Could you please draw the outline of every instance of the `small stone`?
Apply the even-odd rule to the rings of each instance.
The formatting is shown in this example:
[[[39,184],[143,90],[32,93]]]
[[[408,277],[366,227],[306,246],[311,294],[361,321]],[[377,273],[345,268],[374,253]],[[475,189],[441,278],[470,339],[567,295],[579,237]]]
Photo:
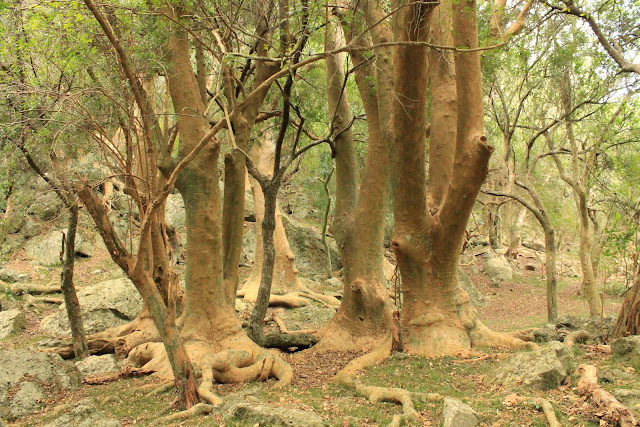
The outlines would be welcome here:
[[[444,420],[443,427],[474,427],[478,425],[480,421],[477,413],[468,405],[457,399],[449,398],[445,398],[444,403],[443,416]]]
[[[0,270],[0,280],[1,280],[8,283],[15,283],[22,280],[25,280],[24,275],[25,277],[26,275],[27,281],[29,276],[24,274],[21,274],[15,271],[4,268]]]
[[[325,284],[330,287],[336,289],[341,289],[343,285],[342,286],[342,282],[339,278],[333,277],[325,280]]]
[[[26,318],[25,314],[21,311],[17,309],[13,309],[0,312],[0,339],[3,339],[14,333],[18,333],[26,327]]]

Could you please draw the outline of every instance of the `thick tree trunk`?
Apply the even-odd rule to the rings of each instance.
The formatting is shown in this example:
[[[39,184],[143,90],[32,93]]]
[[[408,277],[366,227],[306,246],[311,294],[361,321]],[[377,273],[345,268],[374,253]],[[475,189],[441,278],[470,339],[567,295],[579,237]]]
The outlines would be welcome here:
[[[75,357],[84,358],[88,357],[89,353],[80,307],[73,280],[75,260],[75,242],[78,220],[78,206],[75,202],[70,208],[70,216],[65,241],[64,260],[62,276],[62,283],[61,287],[65,303],[65,306],[71,329],[72,341],[72,346]]]
[[[635,276],[632,286],[627,292],[619,313],[616,325],[612,335],[616,338],[633,335],[640,335],[640,267]]]
[[[457,275],[459,256],[468,220],[481,186],[487,174],[488,161],[493,149],[487,145],[483,132],[483,114],[480,57],[478,52],[457,52],[455,56],[456,86],[456,140],[441,141],[443,148],[455,151],[450,182],[440,208],[427,210],[427,197],[425,173],[425,140],[427,86],[426,82],[427,58],[424,46],[401,45],[396,48],[394,120],[395,134],[393,159],[395,236],[392,243],[401,273],[404,299],[401,320],[401,329],[405,350],[412,353],[430,356],[461,353],[479,345],[520,345],[520,342],[491,332],[479,321],[466,293],[459,285]],[[429,40],[428,28],[433,6],[414,2],[399,12],[396,42]],[[453,4],[454,46],[474,49],[478,45],[475,1]],[[451,7],[451,3],[445,0],[439,7]]]
[[[341,57],[337,55],[325,59],[328,88],[329,112],[334,115],[334,131],[338,136],[335,141],[336,153],[336,203],[335,218],[333,226],[342,260],[344,289],[341,305],[329,324],[321,332],[321,342],[317,345],[317,349],[369,350],[391,335],[391,317],[393,309],[385,287],[382,263],[384,252],[384,225],[388,194],[390,125],[387,121],[391,119],[391,80],[390,53],[388,49],[377,49],[381,60],[376,64],[377,68],[363,64],[364,58],[357,54],[351,54],[356,68],[356,82],[367,116],[367,126],[369,134],[369,148],[359,193],[357,189],[357,170],[354,141],[350,127],[352,117],[344,84],[344,71]],[[326,49],[331,50],[336,42],[336,28],[330,22],[326,36]],[[391,38],[389,30],[376,29],[373,36],[374,40],[382,41],[386,37]],[[381,12],[369,4],[365,13],[370,21]]]

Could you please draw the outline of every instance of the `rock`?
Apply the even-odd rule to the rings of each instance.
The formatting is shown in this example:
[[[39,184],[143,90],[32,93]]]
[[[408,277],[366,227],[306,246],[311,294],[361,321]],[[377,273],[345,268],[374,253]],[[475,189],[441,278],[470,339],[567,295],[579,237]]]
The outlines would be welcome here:
[[[531,241],[529,242],[523,241],[522,245],[527,248],[540,252],[544,252],[545,250],[545,246],[544,242],[540,241]]]
[[[291,249],[296,257],[296,266],[302,275],[309,277],[325,274],[326,254],[321,241],[321,234],[312,228],[294,219],[287,215],[282,215],[282,219]],[[340,259],[336,244],[332,239],[328,239],[329,244],[332,266],[334,270],[341,268]]]
[[[341,280],[339,278],[333,277],[332,278],[325,280],[325,284],[333,289],[342,289],[343,285]]]
[[[21,311],[17,309],[8,310],[0,312],[0,339],[6,338],[13,333],[17,333],[26,327],[26,318],[25,314]]]
[[[506,258],[501,256],[488,259],[484,267],[484,271],[491,281],[495,282],[499,282],[510,281],[513,277],[513,271]]]
[[[545,325],[545,326],[534,331],[533,334],[536,342],[543,343],[554,341],[559,341],[563,338],[558,332],[553,325]]]
[[[487,236],[475,235],[477,236],[472,236],[469,240],[469,244],[472,246],[477,247],[481,247],[486,246],[487,248],[490,244],[489,237]]]
[[[539,389],[549,389],[558,387],[573,370],[570,350],[560,342],[552,341],[544,347],[530,352],[519,353],[500,363],[488,377],[489,383],[508,385],[521,385]]]
[[[45,398],[43,391],[36,385],[30,382],[22,382],[19,387],[18,390],[11,401],[10,412],[9,417],[14,420],[34,412],[41,408],[42,402]]]
[[[135,318],[142,309],[144,304],[142,299],[131,281],[125,278],[117,278],[79,289],[78,294],[85,330],[87,334],[99,332],[109,328],[127,323]],[[44,318],[40,325],[41,329],[53,335],[70,335],[68,319],[63,303],[56,312]]]
[[[114,372],[118,372],[120,369],[113,353],[100,356],[92,356],[80,361],[74,363],[83,375],[87,376],[94,376]]]
[[[168,196],[166,200],[165,209],[165,217],[167,226],[176,229],[181,229],[185,227],[186,223],[186,217],[183,198],[179,193],[173,193]]]
[[[637,377],[632,373],[626,372],[620,369],[608,367],[603,367],[598,373],[599,379],[604,382],[613,383],[618,383],[622,381],[634,381]]]
[[[471,279],[462,269],[458,269],[458,276],[459,282],[462,288],[466,291],[470,298],[471,304],[475,307],[482,307],[486,306],[487,302],[484,296],[474,285]]]
[[[21,273],[8,269],[2,268],[4,269],[0,269],[0,280],[8,283],[12,283],[28,281],[30,278],[28,274]]]
[[[612,355],[630,363],[633,368],[640,372],[640,336],[636,335],[616,339],[611,344]]]
[[[117,427],[122,426],[120,422],[114,418],[110,418],[96,408],[92,401],[87,398],[75,403],[66,411],[58,411],[64,414],[52,422],[46,425],[46,427]]]
[[[640,390],[634,389],[617,389],[613,391],[613,395],[622,403],[626,406],[631,409],[637,408],[640,403]]]
[[[445,398],[444,403],[443,416],[444,420],[443,427],[474,427],[478,425],[480,421],[477,413],[468,405],[457,399],[449,398]]]
[[[0,352],[0,417],[8,417],[12,420],[18,417],[26,415],[37,409],[37,401],[45,397],[43,390],[47,390],[47,393],[53,393],[61,389],[71,389],[80,386],[82,375],[73,363],[63,360],[59,355],[51,353],[44,353],[23,349],[21,350],[9,350]],[[14,402],[18,393],[20,393],[20,405],[15,407]],[[10,403],[10,393],[16,393]],[[43,394],[37,393],[36,388]],[[29,383],[33,385],[24,385]]]
[[[39,265],[48,266],[61,263],[62,242],[66,229],[61,230],[54,230],[44,235],[35,236],[27,241],[24,248],[27,259]],[[79,232],[76,236],[76,252],[83,256],[93,256],[94,252],[93,245],[85,239]]]
[[[225,415],[225,419],[242,420],[246,422],[256,422],[260,425],[271,426],[318,426],[323,425],[323,419],[315,412],[292,408],[288,406],[277,406],[265,403],[255,398],[250,398],[249,401],[239,401],[232,399],[232,401],[224,404],[222,411]]]
[[[294,310],[285,310],[280,316],[285,322],[288,329],[292,331],[304,329],[319,329],[328,323],[335,314],[335,309],[325,307],[315,302],[313,302],[303,307],[297,308]]]
[[[585,330],[596,337],[606,338],[609,337],[615,326],[617,319],[613,316],[607,316],[602,319],[598,318],[586,318],[570,315],[568,316],[563,316],[556,321],[556,328],[558,332],[564,335],[572,331]]]
[[[49,221],[55,218],[61,210],[63,205],[58,196],[49,188],[47,190],[41,193],[32,201],[29,209],[31,213],[35,214],[41,221]]]

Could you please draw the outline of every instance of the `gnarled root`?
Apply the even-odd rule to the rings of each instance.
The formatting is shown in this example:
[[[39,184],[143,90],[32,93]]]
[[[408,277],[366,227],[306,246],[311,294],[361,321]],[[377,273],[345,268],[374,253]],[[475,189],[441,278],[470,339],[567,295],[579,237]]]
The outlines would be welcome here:
[[[384,360],[390,354],[392,343],[392,339],[390,336],[379,348],[373,351],[353,360],[335,376],[335,380],[343,384],[354,387],[357,394],[366,398],[373,403],[384,402],[393,402],[402,405],[403,410],[403,414],[396,414],[389,426],[399,426],[405,421],[415,421],[419,418],[419,414],[415,409],[413,403],[413,398],[434,401],[440,401],[444,398],[438,394],[415,393],[399,388],[392,388],[369,386],[362,384],[356,377],[357,372],[369,366]]]
[[[33,294],[52,294],[61,293],[62,291],[60,286],[51,284],[45,285],[38,285],[22,283],[6,283],[2,282],[0,285],[0,292],[14,294],[12,295]]]
[[[478,321],[471,335],[471,341],[472,347],[486,347],[516,349],[535,349],[539,347],[533,342],[524,341],[516,337],[506,334],[493,331],[487,327],[482,322]]]
[[[202,415],[206,415],[210,414],[214,410],[214,406],[204,403],[198,403],[190,408],[190,409],[179,412],[163,417],[159,418],[153,422],[148,425],[152,426],[166,424],[177,421],[182,421]]]
[[[545,416],[550,427],[561,427],[561,425],[557,419],[554,409],[552,405],[547,399],[541,398],[529,398],[515,394],[513,394],[508,396],[503,403],[508,406],[512,406],[516,404],[529,404],[541,408]]]
[[[619,425],[623,427],[637,426],[638,422],[635,418],[631,411],[627,408],[608,392],[603,389],[598,383],[597,372],[597,368],[592,365],[583,364],[578,367],[577,371],[581,376],[577,386],[577,390],[579,394],[590,398],[599,406],[606,410],[606,421],[613,425]]]
[[[89,353],[93,355],[114,353],[117,359],[122,360],[126,358],[131,350],[145,343],[156,342],[160,341],[160,336],[150,316],[145,310],[134,320],[127,324],[108,329],[104,331],[88,336],[87,341]],[[72,347],[69,343],[68,345],[54,349],[63,359],[72,359],[75,355]]]

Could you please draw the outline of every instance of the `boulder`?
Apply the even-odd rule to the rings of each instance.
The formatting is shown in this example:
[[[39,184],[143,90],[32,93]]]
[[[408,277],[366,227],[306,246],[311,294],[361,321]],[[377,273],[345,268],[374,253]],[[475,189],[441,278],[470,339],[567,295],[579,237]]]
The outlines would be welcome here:
[[[278,406],[261,401],[254,397],[249,397],[248,400],[242,400],[232,399],[228,402],[223,403],[222,411],[226,420],[241,420],[247,422],[256,422],[260,425],[271,426],[318,426],[323,425],[323,419],[316,413],[312,411],[298,409],[288,406]]]
[[[292,331],[306,329],[319,329],[328,323],[335,314],[336,310],[332,308],[325,307],[313,301],[312,303],[294,310],[285,310],[279,315],[285,322],[288,329]]]
[[[474,285],[471,279],[462,269],[458,269],[458,276],[459,282],[462,288],[466,291],[469,296],[471,303],[474,307],[483,307],[487,305],[487,302],[484,296]]]
[[[552,341],[544,347],[530,352],[519,353],[500,363],[488,377],[489,383],[508,385],[522,385],[533,388],[546,390],[558,387],[572,371],[573,367],[571,350],[561,343],[556,341]]]
[[[109,328],[127,323],[135,318],[142,309],[144,304],[142,299],[132,282],[126,278],[117,278],[79,289],[78,294],[85,330],[87,334],[99,332]],[[44,318],[40,325],[41,329],[53,335],[70,335],[70,329],[64,304],[60,305],[58,311]]]
[[[107,373],[118,372],[120,369],[113,353],[100,356],[91,356],[81,361],[75,362],[76,366],[83,375],[88,376],[92,376],[101,375]]]
[[[554,341],[559,341],[563,339],[561,335],[555,328],[553,325],[545,325],[545,326],[534,331],[533,334],[536,342],[543,343]]]
[[[580,330],[585,330],[590,333],[595,337],[601,337],[605,339],[610,336],[615,326],[617,319],[613,316],[607,316],[602,319],[598,318],[585,318],[577,316],[569,315],[557,319],[555,327],[561,335],[565,335],[570,332]]]
[[[640,407],[640,390],[634,389],[617,389],[613,391],[613,395],[623,404],[633,411],[637,411]]]
[[[476,427],[480,422],[478,414],[468,405],[457,399],[449,398],[445,398],[444,402],[443,413],[444,422],[443,427]]]
[[[167,226],[176,229],[181,229],[185,227],[186,223],[186,217],[183,198],[179,193],[173,193],[168,196],[166,200],[165,207],[165,217]]]
[[[484,267],[484,272],[492,282],[499,282],[510,281],[513,277],[513,271],[508,261],[503,256],[499,256],[488,259]]]
[[[22,382],[19,387],[13,398],[11,401],[9,418],[14,419],[14,420],[30,414],[38,410],[42,407],[42,402],[46,397],[41,388],[30,382]]]
[[[29,211],[43,221],[49,221],[55,218],[59,213],[63,206],[59,197],[49,188],[45,191],[41,193],[31,202]]]
[[[611,348],[613,355],[624,361],[629,362],[634,369],[640,372],[640,336],[636,335],[616,339],[611,344]]]
[[[72,362],[64,361],[58,354],[44,353],[23,349],[21,350],[9,350],[0,352],[0,416],[12,420],[30,414],[39,408],[39,401],[46,397],[45,390],[49,393],[54,393],[61,389],[71,389],[80,386],[82,375]],[[9,397],[13,394],[13,399]]]
[[[118,427],[122,425],[118,420],[108,417],[102,412],[97,409],[91,400],[84,399],[75,403],[66,411],[58,411],[64,414],[45,426],[48,427]]]
[[[53,230],[44,235],[34,237],[28,240],[24,247],[27,260],[33,261],[36,264],[46,266],[54,265],[61,262],[62,240],[66,229],[61,230]],[[79,232],[76,236],[76,253],[82,256],[93,256],[94,252],[93,244],[85,239]]]
[[[19,332],[26,327],[26,318],[25,313],[17,309],[13,309],[0,312],[0,339],[7,338],[10,334]]]
[[[28,274],[24,273],[20,273],[10,269],[2,268],[0,271],[0,280],[8,283],[12,283],[28,281],[30,278]]]
[[[326,254],[321,239],[321,233],[287,215],[282,215],[282,219],[291,249],[296,257],[296,266],[302,275],[309,277],[321,276],[326,277]],[[341,268],[340,259],[336,244],[332,239],[328,239],[332,266],[334,270]]]

